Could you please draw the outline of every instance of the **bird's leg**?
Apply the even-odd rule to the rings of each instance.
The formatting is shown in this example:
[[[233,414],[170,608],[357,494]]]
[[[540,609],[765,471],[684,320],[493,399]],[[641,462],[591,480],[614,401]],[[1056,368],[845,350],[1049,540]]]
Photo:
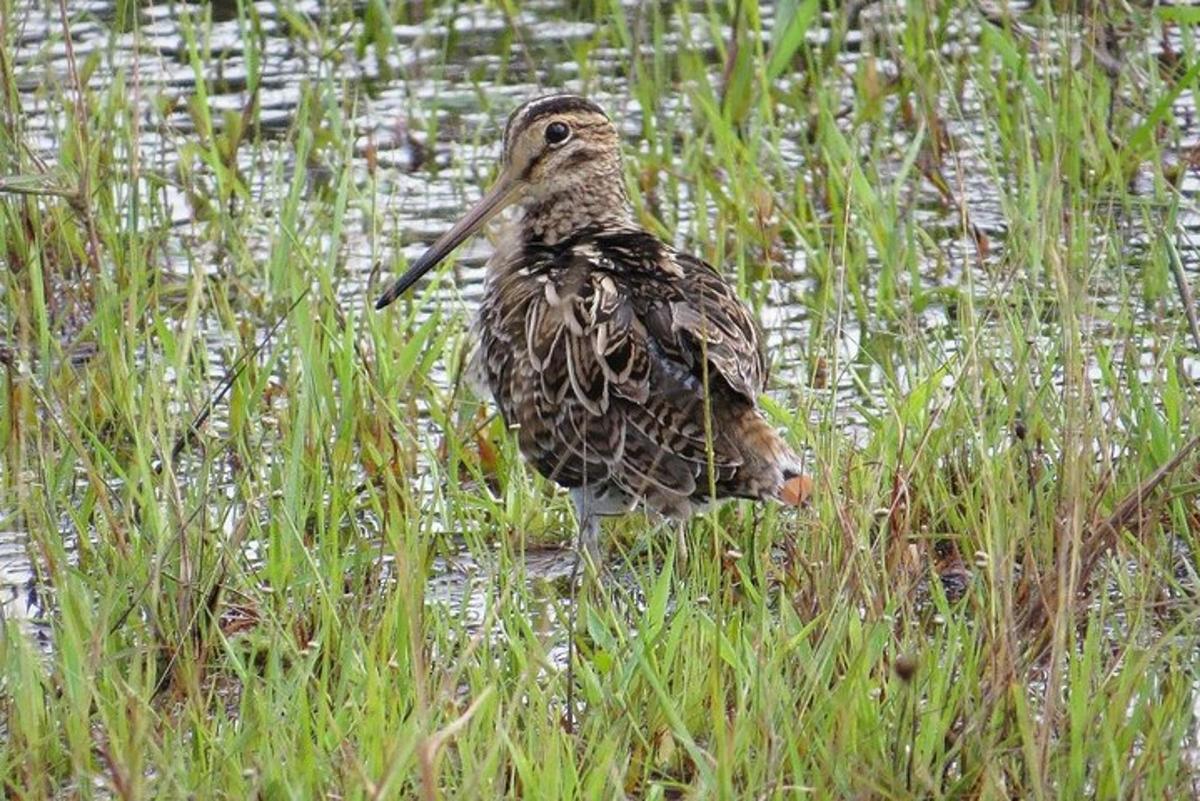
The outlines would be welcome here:
[[[687,519],[681,519],[672,521],[667,524],[674,530],[675,539],[676,575],[685,575],[689,556],[689,548],[687,540],[688,524]]]
[[[600,524],[593,508],[593,499],[586,486],[571,489],[570,493],[575,506],[578,533],[570,582],[571,590],[568,629],[568,663],[567,667],[566,720],[568,729],[573,732],[575,727],[574,689],[575,637],[578,608],[578,594],[580,568],[586,563],[586,572],[595,578],[600,563],[599,542]]]
[[[571,496],[574,503],[578,525],[578,538],[576,546],[576,564],[585,557],[590,562],[593,574],[600,564],[600,550],[599,546],[600,528],[599,517],[595,508],[595,500],[587,487],[579,487],[571,490]]]

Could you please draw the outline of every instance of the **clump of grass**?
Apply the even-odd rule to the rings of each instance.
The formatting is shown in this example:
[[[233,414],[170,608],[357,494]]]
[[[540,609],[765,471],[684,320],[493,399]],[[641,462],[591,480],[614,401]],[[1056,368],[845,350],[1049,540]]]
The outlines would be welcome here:
[[[277,28],[245,2],[181,17],[177,60],[194,78],[194,99],[180,106],[145,47],[136,56],[104,24],[55,5],[46,43],[19,44],[32,8],[0,3],[0,257],[3,261],[0,531],[17,531],[30,556],[51,645],[40,649],[16,620],[0,636],[0,779],[7,797],[794,797],[1165,797],[1194,792],[1195,578],[1195,353],[1171,258],[1194,284],[1194,252],[1174,241],[1194,203],[1186,184],[1192,123],[1175,106],[1196,85],[1194,17],[1184,10],[1031,10],[1018,18],[956,3],[825,7],[809,2],[637,8],[599,1],[564,12],[598,24],[582,39],[539,41],[517,28],[497,42],[457,31],[432,62],[401,58],[404,24],[423,24],[435,43],[450,6],[375,2],[313,18],[284,2]],[[424,200],[362,153],[362,129],[379,89],[345,66],[377,60],[379,79],[423,99],[430,75],[483,75],[463,52],[499,65],[506,83],[546,60],[641,113],[641,138],[629,147],[630,184],[643,222],[729,269],[744,294],[774,319],[772,414],[810,451],[818,494],[804,513],[731,505],[693,522],[686,562],[638,516],[611,526],[617,587],[581,598],[574,671],[562,671],[569,592],[540,580],[528,554],[571,537],[569,504],[521,465],[512,440],[461,385],[466,303],[440,288],[381,316],[368,310],[377,271],[397,267],[401,242],[385,220],[418,214]],[[488,173],[445,139],[490,140],[430,100],[412,100],[407,116],[426,125],[434,158],[419,177],[461,187]],[[425,586],[467,560],[480,567],[463,592],[426,598]],[[95,22],[102,43],[47,71],[76,28]],[[281,84],[295,90],[286,128],[263,121]],[[271,66],[285,49],[309,67],[303,79]],[[236,107],[215,76],[244,73]],[[123,5],[115,25],[142,37],[136,12]],[[530,13],[506,4],[495,19],[523,27]],[[183,226],[173,219],[181,198],[193,212]],[[32,74],[60,77],[30,91]]]

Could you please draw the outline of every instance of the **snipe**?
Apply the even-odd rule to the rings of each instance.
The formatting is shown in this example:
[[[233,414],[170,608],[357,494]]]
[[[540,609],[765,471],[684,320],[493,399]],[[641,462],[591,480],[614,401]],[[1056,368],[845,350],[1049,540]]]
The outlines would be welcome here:
[[[500,176],[478,204],[445,233],[378,300],[376,308],[387,306],[502,209],[516,204],[519,210],[488,263],[484,297],[474,328],[478,343],[472,369],[491,392],[507,425],[516,429],[520,450],[542,475],[571,490],[584,547],[594,554],[598,547],[599,517],[628,512],[639,503],[667,517],[685,519],[699,506],[720,498],[739,497],[799,503],[808,492],[797,455],[761,415],[756,401],[768,378],[762,342],[753,316],[720,274],[704,261],[675,250],[636,224],[624,185],[618,131],[600,107],[579,95],[560,94],[531,100],[513,111],[505,128]]]

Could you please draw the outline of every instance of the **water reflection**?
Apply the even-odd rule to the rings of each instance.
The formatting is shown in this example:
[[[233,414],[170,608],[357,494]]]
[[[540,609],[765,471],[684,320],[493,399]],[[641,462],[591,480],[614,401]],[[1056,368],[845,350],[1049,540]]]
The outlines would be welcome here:
[[[215,3],[210,27],[200,24],[209,10],[203,5],[170,4],[142,7],[136,33],[115,26],[115,2],[71,2],[71,39],[77,61],[97,56],[102,66],[89,74],[93,90],[135,74],[140,98],[140,164],[157,175],[138,189],[156,199],[176,228],[164,246],[167,272],[182,280],[198,270],[220,271],[219,251],[203,234],[197,205],[215,196],[216,179],[185,145],[197,140],[196,75],[190,65],[185,27],[193,27],[212,69],[203,77],[213,129],[218,133],[254,101],[263,144],[238,151],[238,165],[257,209],[271,210],[281,205],[272,171],[302,169],[284,138],[317,77],[362,90],[344,122],[354,133],[352,175],[360,187],[377,180],[376,209],[351,209],[342,246],[347,273],[337,292],[347,309],[369,305],[368,277],[380,255],[414,257],[478,196],[497,155],[498,130],[509,108],[545,86],[569,85],[579,77],[579,65],[563,56],[574,45],[591,46],[598,28],[590,22],[566,21],[556,3],[524,4],[515,12],[521,35],[512,34],[512,20],[492,4],[459,3],[420,14],[417,3],[391,33],[398,44],[382,56],[373,46],[358,51],[359,22],[316,1],[288,3],[290,17],[281,16],[277,3],[257,3],[254,39],[249,42],[235,3]],[[1005,200],[988,157],[993,146],[979,122],[982,99],[967,78],[946,121],[955,142],[955,190],[966,198],[972,224],[991,241],[985,258],[963,234],[960,216],[928,182],[906,182],[897,198],[932,245],[909,290],[946,291],[914,312],[907,331],[880,319],[820,321],[837,331],[814,331],[806,300],[818,289],[802,248],[783,256],[766,288],[761,312],[774,362],[775,390],[786,401],[803,387],[813,415],[835,414],[851,434],[866,434],[864,415],[882,408],[884,395],[920,381],[889,355],[897,338],[912,337],[947,360],[957,352],[954,300],[965,283],[982,298],[1004,287]],[[67,84],[67,58],[56,4],[20,2],[11,17],[21,22],[10,40],[27,141],[52,165],[59,149],[54,136],[68,113],[44,87]],[[6,617],[32,621],[39,613],[23,533],[0,533],[0,608]],[[641,110],[620,78],[591,77],[590,93],[618,119],[633,148],[642,129]],[[477,303],[488,242],[480,237],[459,254],[459,285],[432,293],[432,303]],[[441,560],[428,590],[432,602],[472,606],[488,571],[465,572]],[[661,41],[716,53],[705,16],[684,9],[671,18]],[[214,386],[243,343],[216,321],[201,321]],[[1187,171],[1180,185],[1186,202],[1179,217],[1197,244],[1185,252],[1189,279],[1197,282],[1200,215],[1193,203],[1200,177]],[[857,68],[867,28],[894,25],[885,11],[866,10],[838,59],[850,75]],[[626,74],[627,51],[596,46],[587,59],[594,76]],[[780,137],[779,156],[802,181],[808,172],[799,143],[808,133],[799,126]],[[1193,96],[1186,91],[1175,101],[1186,147],[1200,143]],[[1128,357],[1143,381],[1162,373],[1150,335]],[[685,185],[678,188],[677,244],[685,244],[697,212]],[[269,250],[272,234],[260,220],[243,235],[257,253]],[[818,357],[838,370],[815,387],[808,383]],[[958,22],[954,48],[976,48],[975,32]],[[902,158],[875,165],[883,182],[898,178]],[[558,574],[558,555],[528,567],[531,574]],[[688,113],[669,97],[655,111],[664,118]],[[1053,323],[1031,322],[1030,337],[1054,338]],[[1139,232],[1111,244],[1135,258]],[[1185,377],[1200,381],[1200,360],[1189,358],[1181,363]],[[482,86],[477,79],[504,68],[505,86]],[[249,74],[250,57],[261,58],[261,79],[252,93]],[[311,35],[298,35],[294,27],[306,18],[318,22]],[[896,65],[880,57],[880,74],[899,74]],[[1134,189],[1153,192],[1149,177],[1137,177]],[[437,130],[436,141],[427,141],[416,130]],[[818,354],[815,343],[829,341],[831,352]],[[448,38],[453,40],[454,59],[443,56]],[[871,253],[869,267],[878,269],[880,255]],[[260,320],[254,341],[261,340],[266,324]],[[196,191],[178,177],[188,171]],[[458,567],[472,562],[464,549]]]

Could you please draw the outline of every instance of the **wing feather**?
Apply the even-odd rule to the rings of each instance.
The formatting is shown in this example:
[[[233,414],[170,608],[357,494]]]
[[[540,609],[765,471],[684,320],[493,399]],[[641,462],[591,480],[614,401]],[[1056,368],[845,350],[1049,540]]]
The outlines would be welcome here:
[[[710,460],[720,482],[731,478],[744,460],[736,432],[703,417],[711,409],[752,408],[766,381],[765,361],[757,328],[750,313],[719,274],[703,261],[678,254],[646,233],[595,234],[586,241],[532,254],[520,268],[492,277],[480,314],[481,351],[488,382],[507,422],[517,427],[521,450],[543,474],[566,486],[607,483],[634,497],[661,498],[660,507],[675,509],[703,491]]]

